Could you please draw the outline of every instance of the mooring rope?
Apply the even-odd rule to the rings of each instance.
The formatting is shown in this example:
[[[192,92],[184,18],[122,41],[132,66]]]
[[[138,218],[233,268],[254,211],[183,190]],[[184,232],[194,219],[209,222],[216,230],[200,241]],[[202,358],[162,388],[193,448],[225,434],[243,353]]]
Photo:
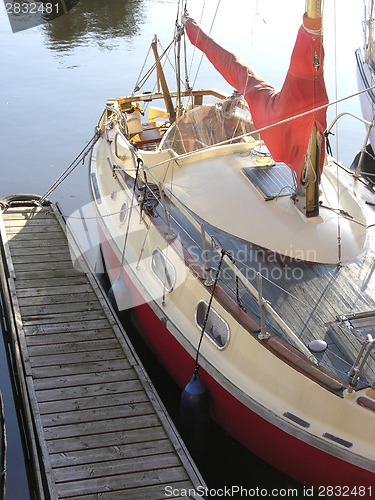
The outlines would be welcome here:
[[[74,170],[80,163],[84,164],[84,161],[86,157],[90,152],[93,148],[95,144],[98,140],[100,136],[98,129],[97,128],[95,133],[88,143],[71,163],[66,169],[51,186],[37,202],[41,204],[46,201],[53,191],[55,191],[58,187]]]

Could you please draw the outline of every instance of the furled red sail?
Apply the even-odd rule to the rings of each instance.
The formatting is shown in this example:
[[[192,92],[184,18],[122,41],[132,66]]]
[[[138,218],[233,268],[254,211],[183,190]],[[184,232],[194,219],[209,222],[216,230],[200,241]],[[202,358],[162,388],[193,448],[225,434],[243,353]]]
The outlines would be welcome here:
[[[324,53],[321,30],[322,18],[310,19],[304,15],[303,24],[299,30],[287,75],[281,90],[277,90],[272,86],[264,81],[247,65],[243,63],[233,54],[224,49],[202,31],[192,18],[188,19],[185,25],[185,30],[192,44],[201,50],[230,85],[243,95],[247,102],[256,128],[260,129],[327,104],[328,100],[323,75],[323,67]],[[322,137],[321,169],[324,161],[324,137],[323,133],[326,127],[326,108],[319,110],[262,131],[261,135],[272,155],[275,161],[283,162],[290,166],[297,174],[298,183],[300,181],[305,157],[314,123],[315,122]]]

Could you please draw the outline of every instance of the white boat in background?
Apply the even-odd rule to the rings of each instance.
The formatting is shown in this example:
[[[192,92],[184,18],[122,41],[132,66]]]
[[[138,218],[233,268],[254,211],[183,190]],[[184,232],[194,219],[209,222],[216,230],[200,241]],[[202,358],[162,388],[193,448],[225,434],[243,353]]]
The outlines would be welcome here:
[[[374,124],[375,116],[375,43],[374,39],[375,19],[375,5],[374,0],[364,0],[364,19],[362,24],[363,30],[363,46],[355,51],[358,86],[360,91],[364,91],[368,88],[367,92],[363,92],[359,95],[363,118],[369,123]],[[369,142],[372,148],[367,151],[374,160],[375,142],[375,128],[372,128],[369,136]],[[373,169],[372,174],[375,174],[375,169]],[[375,185],[374,177],[373,181]]]
[[[134,314],[144,337],[166,369],[183,388],[197,372],[209,393],[211,416],[228,432],[256,454],[304,484],[315,486],[320,495],[371,498],[375,493],[375,270],[375,194],[369,182],[324,153],[324,134],[327,99],[324,86],[320,2],[310,0],[290,64],[294,70],[279,94],[248,69],[242,86],[235,88],[246,96],[251,108],[237,91],[231,97],[214,90],[181,89],[178,69],[177,92],[169,92],[154,41],[159,91],[108,99],[104,110],[90,164],[90,185],[99,223],[102,254],[119,308],[134,305]],[[238,69],[237,82],[242,81],[243,67],[205,35],[190,18],[184,28],[176,26],[176,52],[179,58],[180,39],[184,30],[198,47],[203,43],[207,56],[220,71]],[[280,101],[284,104],[281,113],[275,109]]]

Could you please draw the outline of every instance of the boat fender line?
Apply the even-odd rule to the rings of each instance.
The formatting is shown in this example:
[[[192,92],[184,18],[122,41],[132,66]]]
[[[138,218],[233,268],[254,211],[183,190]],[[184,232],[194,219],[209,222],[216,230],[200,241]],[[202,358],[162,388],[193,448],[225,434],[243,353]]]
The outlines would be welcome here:
[[[217,284],[224,257],[227,253],[223,248],[221,251],[221,257],[217,268],[215,277],[202,328],[197,350],[193,376],[185,387],[182,393],[180,403],[180,418],[181,434],[189,443],[190,447],[193,447],[195,452],[201,451],[205,443],[204,440],[207,435],[207,424],[209,420],[209,396],[207,391],[202,383],[198,372],[200,367],[199,364],[199,358],[200,350],[205,331]]]
[[[201,333],[197,349],[195,361],[194,374],[197,374],[199,369],[199,358],[200,350],[203,339],[207,324],[209,315],[213,300],[221,269],[224,257],[224,256],[229,254],[223,249],[221,249],[221,255],[219,263],[216,272],[213,284],[212,286],[210,298],[208,303],[206,312],[201,331]]]

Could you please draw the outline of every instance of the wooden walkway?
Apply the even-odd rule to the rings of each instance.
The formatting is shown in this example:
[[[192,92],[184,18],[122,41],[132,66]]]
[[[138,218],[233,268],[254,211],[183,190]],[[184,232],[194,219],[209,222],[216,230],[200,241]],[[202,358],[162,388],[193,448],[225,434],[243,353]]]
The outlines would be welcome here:
[[[41,207],[17,206],[5,209],[0,213],[1,247],[3,257],[0,261],[4,300],[13,337],[13,346],[23,397],[30,444],[34,458],[39,498],[130,499],[153,499],[166,498],[165,487],[172,486],[176,492],[196,488],[204,483],[131,345],[94,276],[90,272],[74,269],[62,220],[55,206]]]

